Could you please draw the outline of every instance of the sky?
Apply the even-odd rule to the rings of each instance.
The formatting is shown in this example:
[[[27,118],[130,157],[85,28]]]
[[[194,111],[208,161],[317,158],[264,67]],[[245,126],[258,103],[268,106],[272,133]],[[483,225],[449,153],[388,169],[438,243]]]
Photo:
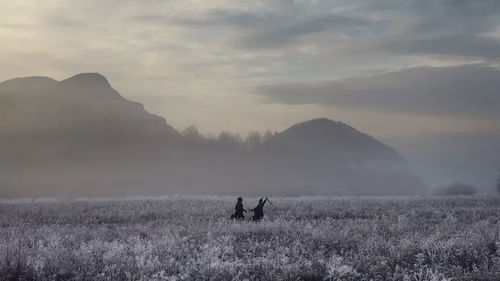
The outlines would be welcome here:
[[[251,130],[282,130],[295,123],[309,119],[323,117],[339,120],[391,144],[417,159],[424,143],[437,139],[443,143],[458,142],[462,145],[451,153],[484,143],[497,150],[494,140],[500,139],[500,0],[294,0],[243,1],[239,0],[94,0],[78,1],[56,0],[0,0],[0,81],[16,77],[39,75],[61,80],[82,72],[100,72],[125,97],[143,103],[149,111],[165,117],[168,123],[178,129],[193,125],[204,133],[217,133],[223,130],[245,133]],[[489,157],[488,164],[497,163],[490,149],[482,152]]]

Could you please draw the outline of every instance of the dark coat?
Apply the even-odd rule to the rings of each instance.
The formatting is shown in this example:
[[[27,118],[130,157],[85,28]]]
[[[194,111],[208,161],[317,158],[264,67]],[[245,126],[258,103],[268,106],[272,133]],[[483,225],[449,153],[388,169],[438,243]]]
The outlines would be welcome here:
[[[244,212],[246,212],[246,211],[243,207],[243,206],[242,202],[237,202],[235,208],[235,213],[230,217],[238,219],[244,219]]]
[[[254,215],[252,219],[255,221],[258,221],[263,218],[264,214],[263,209],[264,206],[267,201],[267,199],[259,203],[253,210],[254,214]]]

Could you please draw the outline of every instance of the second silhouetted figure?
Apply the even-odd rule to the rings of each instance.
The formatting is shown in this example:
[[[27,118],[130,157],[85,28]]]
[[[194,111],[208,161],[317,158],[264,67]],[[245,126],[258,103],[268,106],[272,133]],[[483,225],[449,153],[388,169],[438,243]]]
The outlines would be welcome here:
[[[252,216],[253,221],[259,221],[263,218],[264,214],[263,212],[263,208],[265,204],[265,203],[269,201],[267,197],[266,197],[264,201],[261,197],[261,199],[259,199],[259,202],[257,206],[252,210],[254,213],[253,218]]]

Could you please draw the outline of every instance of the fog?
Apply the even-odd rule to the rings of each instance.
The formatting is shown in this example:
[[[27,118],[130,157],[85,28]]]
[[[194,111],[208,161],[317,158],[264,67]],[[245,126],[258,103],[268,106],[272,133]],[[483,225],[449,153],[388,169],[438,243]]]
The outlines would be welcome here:
[[[497,132],[486,133],[476,132],[468,133],[440,133],[421,136],[416,136],[412,138],[399,138],[385,139],[384,141],[396,148],[400,151],[404,151],[404,155],[409,159],[415,172],[423,177],[428,185],[434,188],[440,186],[447,185],[453,182],[459,182],[471,184],[478,188],[478,193],[483,194],[493,194],[497,193],[495,184],[500,172],[500,145],[500,134]]]
[[[297,124],[281,132],[252,132],[247,136],[224,132],[214,136],[200,134],[194,126],[178,132],[162,118],[149,113],[139,104],[126,99],[113,89],[106,78],[96,73],[85,73],[60,81],[39,77],[13,79],[0,84],[1,123],[2,181],[2,197],[142,195],[168,193],[280,195],[388,195],[425,194],[426,187],[422,180],[411,171],[403,157],[392,148],[344,123],[320,118]]]

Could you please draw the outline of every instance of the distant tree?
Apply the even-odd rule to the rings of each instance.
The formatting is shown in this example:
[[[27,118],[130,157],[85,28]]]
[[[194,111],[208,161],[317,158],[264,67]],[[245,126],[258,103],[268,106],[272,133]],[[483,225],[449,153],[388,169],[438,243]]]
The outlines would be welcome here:
[[[233,134],[229,132],[224,131],[219,134],[219,135],[217,139],[218,144],[224,147],[237,147],[242,146],[243,142],[242,137],[238,134],[237,133]]]
[[[276,133],[271,132],[273,131],[267,130],[266,130],[263,135],[262,137],[262,141],[263,143],[269,141]]]
[[[261,133],[257,131],[250,131],[245,140],[245,146],[249,149],[254,149],[259,146],[262,142],[263,141],[263,137]]]
[[[459,183],[457,182],[447,186],[443,186],[439,187],[435,190],[434,194],[440,196],[447,196],[460,195],[471,196],[476,194],[476,187],[472,185],[463,183]]]
[[[204,140],[208,143],[212,144],[216,144],[217,142],[217,136],[213,133],[206,133],[208,134],[204,135]]]
[[[192,142],[199,142],[203,140],[204,139],[203,135],[199,132],[197,128],[193,126],[190,126],[186,128],[180,133],[186,138],[187,141]]]

